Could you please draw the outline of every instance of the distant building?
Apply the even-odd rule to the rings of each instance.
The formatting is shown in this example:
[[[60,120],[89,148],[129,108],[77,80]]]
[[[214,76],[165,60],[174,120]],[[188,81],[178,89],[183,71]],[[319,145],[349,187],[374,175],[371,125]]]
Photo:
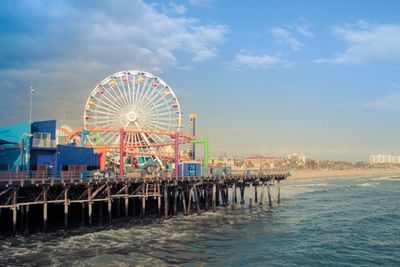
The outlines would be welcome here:
[[[400,155],[386,155],[379,154],[375,155],[370,155],[369,158],[369,163],[372,164],[400,164]]]
[[[278,157],[269,157],[261,155],[252,155],[250,156],[245,158],[244,160],[245,164],[251,167],[252,168],[258,169],[263,168],[270,168],[272,169],[276,167],[282,166],[283,162],[282,158]]]
[[[305,154],[292,153],[287,155],[288,163],[291,166],[296,166],[301,167],[305,166],[306,162],[306,158]]]

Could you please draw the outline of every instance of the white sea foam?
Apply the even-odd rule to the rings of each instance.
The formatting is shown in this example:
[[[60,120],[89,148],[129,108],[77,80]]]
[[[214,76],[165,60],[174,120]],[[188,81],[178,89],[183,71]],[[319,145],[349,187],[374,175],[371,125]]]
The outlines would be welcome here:
[[[315,183],[313,184],[307,184],[291,185],[294,187],[320,187],[331,186],[327,183]]]
[[[378,177],[370,178],[370,180],[377,181],[400,181],[400,177],[396,175],[396,176],[391,175],[393,176],[388,176]]]
[[[358,186],[365,187],[374,187],[380,184],[381,183],[375,183],[377,182],[373,183],[367,183],[369,182],[366,183],[358,184]]]

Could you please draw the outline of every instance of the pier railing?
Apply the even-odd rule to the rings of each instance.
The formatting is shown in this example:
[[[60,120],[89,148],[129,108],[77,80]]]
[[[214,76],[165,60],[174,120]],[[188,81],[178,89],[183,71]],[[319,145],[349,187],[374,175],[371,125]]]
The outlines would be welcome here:
[[[74,171],[62,172],[58,175],[54,175],[41,171],[26,171],[22,172],[0,171],[0,183],[2,184],[9,183],[7,184],[20,183],[33,183],[31,184],[54,182],[58,183],[59,182],[63,183],[68,182],[72,183],[76,182],[95,181],[107,181],[156,180],[160,180],[189,179],[194,176],[182,176],[174,177],[173,172],[171,171],[166,171],[156,172],[149,174],[140,170],[136,170],[136,171],[128,173],[121,177],[119,174],[112,171]],[[245,171],[236,171],[228,173],[213,174],[209,173],[200,177],[227,178],[253,176],[268,176],[272,175],[279,176],[289,176],[289,170],[247,170]]]

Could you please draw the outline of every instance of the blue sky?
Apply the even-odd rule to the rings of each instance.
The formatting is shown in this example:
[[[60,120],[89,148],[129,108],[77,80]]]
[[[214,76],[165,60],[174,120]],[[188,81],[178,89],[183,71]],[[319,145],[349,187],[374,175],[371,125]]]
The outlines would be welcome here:
[[[166,1],[5,1],[0,1],[0,115],[0,126],[28,119],[29,113],[28,99],[29,85],[35,88],[33,118],[37,120],[66,117],[68,123],[75,127],[82,125],[82,113],[86,99],[96,84],[109,75],[122,70],[142,69],[160,76],[176,91],[185,114],[193,112],[198,114],[198,136],[209,135],[211,154],[249,155],[256,153],[281,156],[293,152],[303,152],[310,158],[321,159],[367,160],[368,154],[383,153],[400,154],[400,128],[397,122],[400,114],[400,1],[218,1],[208,0]]]

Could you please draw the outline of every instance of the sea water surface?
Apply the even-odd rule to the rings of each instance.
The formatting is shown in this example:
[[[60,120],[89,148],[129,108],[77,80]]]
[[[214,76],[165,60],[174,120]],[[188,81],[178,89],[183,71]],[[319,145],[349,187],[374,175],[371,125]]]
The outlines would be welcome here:
[[[10,240],[0,240],[0,266],[174,266],[178,265],[195,266],[400,266],[400,176],[378,176],[363,178],[337,178],[289,181],[283,181],[281,187],[282,203],[269,208],[266,204],[261,208],[257,206],[251,209],[237,205],[235,209],[221,207],[217,213],[208,212],[201,215],[179,216],[166,220],[159,224],[152,222],[123,224],[117,229],[98,229],[94,232],[84,228],[77,229],[67,233],[60,231],[48,235],[45,242],[42,234],[35,234],[26,239],[19,237],[16,245],[10,246]]]

